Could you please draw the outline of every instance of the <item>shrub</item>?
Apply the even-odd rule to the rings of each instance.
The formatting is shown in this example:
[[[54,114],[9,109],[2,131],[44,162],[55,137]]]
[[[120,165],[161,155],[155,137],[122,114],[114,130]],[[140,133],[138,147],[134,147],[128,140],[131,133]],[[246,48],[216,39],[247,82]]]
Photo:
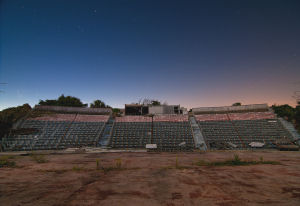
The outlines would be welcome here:
[[[100,160],[101,159],[96,159],[96,169],[99,170],[101,169]]]
[[[245,161],[240,159],[238,155],[235,154],[233,159],[231,159],[223,161],[208,162],[203,160],[198,161],[196,164],[196,165],[201,166],[243,166],[250,165],[265,164],[269,164],[276,165],[281,163],[274,161],[263,161],[263,159],[261,156],[260,161]]]
[[[75,172],[80,171],[84,170],[84,168],[82,167],[77,166],[73,166],[72,171],[77,171]]]
[[[12,156],[1,156],[0,159],[0,168],[3,167],[15,167],[16,165],[16,163],[15,162],[10,160],[10,159],[14,159],[16,157]]]
[[[119,159],[115,159],[116,167],[116,169],[121,169],[122,165],[122,161],[120,157]]]
[[[44,163],[49,162],[45,159],[45,155],[41,155],[35,154],[34,153],[30,155],[33,160],[38,163]]]

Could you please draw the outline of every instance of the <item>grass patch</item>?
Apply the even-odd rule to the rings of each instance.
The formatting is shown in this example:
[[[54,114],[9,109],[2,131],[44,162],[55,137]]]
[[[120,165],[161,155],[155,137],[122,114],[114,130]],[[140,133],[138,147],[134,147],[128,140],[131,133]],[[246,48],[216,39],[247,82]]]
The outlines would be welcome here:
[[[229,160],[221,161],[208,162],[208,161],[201,160],[196,163],[196,165],[201,166],[240,166],[255,165],[264,164],[279,165],[280,163],[276,161],[264,161],[262,156],[259,161],[251,160],[241,160],[239,156],[238,155],[234,155],[234,158]]]
[[[5,156],[0,156],[0,160],[4,160],[15,159],[16,157],[17,156],[9,155],[3,155]]]
[[[100,170],[101,168],[101,166],[100,159],[96,159],[96,170]]]
[[[85,169],[85,168],[77,166],[73,166],[72,171],[76,171],[77,172],[86,170]]]
[[[0,156],[0,168],[3,167],[15,167],[16,165],[16,163],[10,159],[15,159],[15,156],[10,155],[6,155],[4,156]]]
[[[45,155],[39,154],[35,154],[34,153],[30,154],[30,155],[32,159],[33,160],[38,163],[45,163],[49,161],[47,159],[46,161]]]
[[[115,159],[116,169],[119,169],[119,171],[122,167],[122,161],[120,157],[119,159]]]

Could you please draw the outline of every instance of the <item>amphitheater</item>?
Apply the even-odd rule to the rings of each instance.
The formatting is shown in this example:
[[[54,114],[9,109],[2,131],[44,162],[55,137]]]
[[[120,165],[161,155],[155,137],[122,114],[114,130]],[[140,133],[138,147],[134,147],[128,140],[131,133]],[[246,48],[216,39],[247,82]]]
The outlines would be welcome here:
[[[14,129],[19,131],[31,129],[33,132],[17,133],[12,133],[3,138],[1,143],[3,151],[59,150],[63,150],[71,148],[85,148],[89,147],[97,148],[131,150],[144,149],[148,151],[165,151],[222,150],[226,149],[233,150],[252,150],[281,148],[285,145],[292,145],[299,144],[299,135],[290,123],[281,118],[277,118],[273,111],[265,104],[252,105],[223,107],[205,107],[193,108],[191,112],[187,115],[171,114],[136,116],[120,116],[115,117],[112,113],[111,109],[103,108],[96,108],[48,107],[36,106],[35,109],[40,111],[41,115],[34,117],[28,117],[19,121],[14,125]]]
[[[204,107],[194,108],[187,114],[165,114],[122,115],[113,113],[111,109],[37,106],[24,118],[16,122],[9,134],[1,139],[0,166],[0,205],[11,206],[21,205],[26,206],[78,206],[117,205],[148,206],[159,205],[163,206],[196,205],[224,206],[229,205],[238,206],[243,205],[250,206],[257,205],[298,206],[300,198],[300,159],[299,146],[299,136],[292,124],[283,119],[277,117],[266,104],[254,105],[219,107]],[[132,109],[134,113],[139,114],[140,110]],[[277,151],[282,150],[295,150],[293,151]]]

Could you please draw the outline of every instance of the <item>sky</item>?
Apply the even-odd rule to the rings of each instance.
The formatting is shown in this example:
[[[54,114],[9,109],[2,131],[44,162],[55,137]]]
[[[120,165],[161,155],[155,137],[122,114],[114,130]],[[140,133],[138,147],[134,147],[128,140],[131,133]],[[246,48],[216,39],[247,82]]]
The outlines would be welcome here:
[[[0,110],[10,107],[28,103],[33,106],[41,99],[55,99],[62,94],[79,97],[84,103],[90,103],[99,98],[112,107],[124,107],[124,103],[133,103],[142,98],[151,98],[172,104],[178,104],[188,108],[204,106],[223,106],[238,102],[245,104],[255,104],[262,103],[295,105],[296,101],[292,97],[294,91],[300,91],[300,0],[242,0],[197,0],[193,1],[183,0],[100,0],[96,1],[80,0],[0,0]]]

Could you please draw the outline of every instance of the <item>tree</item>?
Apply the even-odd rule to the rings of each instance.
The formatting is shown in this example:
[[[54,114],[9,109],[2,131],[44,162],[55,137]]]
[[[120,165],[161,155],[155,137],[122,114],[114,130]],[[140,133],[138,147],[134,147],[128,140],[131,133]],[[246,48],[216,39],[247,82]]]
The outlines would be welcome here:
[[[161,105],[161,102],[157,100],[148,98],[144,98],[146,99],[143,99],[142,104],[145,105],[152,105],[156,106],[157,105]]]
[[[239,102],[235,102],[237,103],[232,104],[232,106],[239,106],[243,105]]]
[[[93,108],[110,108],[110,106],[106,105],[103,101],[99,100],[95,100],[94,102],[90,104],[90,107]]]
[[[293,120],[295,115],[296,109],[287,104],[284,105],[280,105],[276,106],[277,105],[272,105],[272,108],[277,115],[278,116],[283,118],[287,118],[289,122]]]
[[[16,122],[20,119],[26,117],[26,116],[30,111],[31,113],[31,108],[29,104],[25,104],[21,106],[8,108],[0,112],[0,139],[6,134],[9,132],[15,122]]]
[[[295,117],[294,115],[296,127],[300,133],[300,101],[298,101],[298,104],[295,109]]]
[[[56,100],[40,100],[39,105],[56,106],[62,106],[79,107],[86,107],[87,105],[88,104],[83,104],[79,98],[71,96],[64,96],[63,94]]]
[[[153,100],[151,104],[151,105],[158,106],[156,105],[160,105],[162,104],[158,101],[157,100]]]

